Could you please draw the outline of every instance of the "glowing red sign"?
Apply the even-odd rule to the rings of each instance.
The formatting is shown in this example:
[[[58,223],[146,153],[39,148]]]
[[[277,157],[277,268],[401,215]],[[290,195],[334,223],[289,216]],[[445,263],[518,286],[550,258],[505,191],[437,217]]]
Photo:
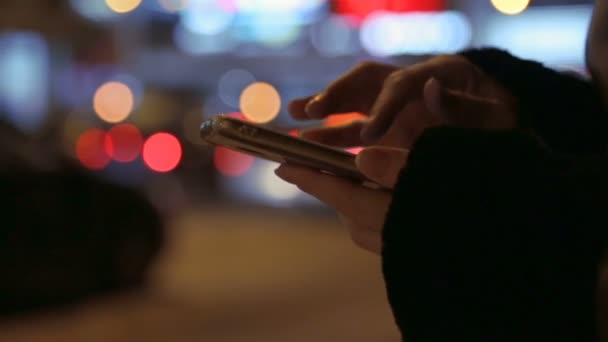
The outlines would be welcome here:
[[[445,0],[333,0],[333,8],[336,13],[353,17],[355,19],[362,20],[368,15],[376,11],[407,12],[418,12],[441,11],[446,9]]]

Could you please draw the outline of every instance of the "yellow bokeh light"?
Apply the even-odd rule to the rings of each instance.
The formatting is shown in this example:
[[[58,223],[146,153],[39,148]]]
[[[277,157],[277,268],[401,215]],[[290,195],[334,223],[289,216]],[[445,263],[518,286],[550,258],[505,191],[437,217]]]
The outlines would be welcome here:
[[[95,93],[93,101],[93,107],[98,116],[103,120],[110,123],[117,123],[126,119],[134,108],[134,97],[132,92],[128,86],[119,82],[108,82],[99,87]]]
[[[132,11],[138,7],[141,4],[142,0],[105,0],[107,6],[113,11],[117,13],[127,13]]]
[[[162,8],[171,13],[178,12],[186,8],[189,4],[189,0],[158,0],[158,2]]]
[[[514,15],[522,13],[530,5],[530,0],[491,0],[492,5],[500,12],[504,14],[510,15]]]
[[[272,121],[279,114],[281,106],[281,99],[279,94],[275,87],[267,83],[261,82],[255,82],[244,89],[240,97],[240,109],[247,119],[253,122],[260,123],[266,123]]]

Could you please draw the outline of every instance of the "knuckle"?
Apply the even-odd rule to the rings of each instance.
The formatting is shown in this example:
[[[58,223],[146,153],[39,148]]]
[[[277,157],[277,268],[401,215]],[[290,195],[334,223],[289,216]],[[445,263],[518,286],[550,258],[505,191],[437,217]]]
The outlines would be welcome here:
[[[364,62],[360,62],[353,68],[359,71],[368,71],[376,69],[382,66],[383,66],[383,64],[373,61],[362,61]]]
[[[400,69],[390,74],[385,80],[384,84],[388,86],[392,86],[400,84],[406,77],[407,73],[407,69]]]

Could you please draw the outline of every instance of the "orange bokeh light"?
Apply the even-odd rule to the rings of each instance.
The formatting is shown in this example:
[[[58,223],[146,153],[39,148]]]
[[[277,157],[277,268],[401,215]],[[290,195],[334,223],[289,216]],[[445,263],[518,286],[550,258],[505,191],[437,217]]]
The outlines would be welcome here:
[[[139,129],[135,126],[131,124],[121,124],[110,129],[105,138],[105,149],[107,154],[114,160],[121,162],[130,162],[136,159],[141,153],[143,142],[143,138]]]
[[[113,11],[117,13],[127,13],[132,11],[136,9],[142,2],[142,0],[106,0],[106,5]]]
[[[101,129],[93,128],[95,129],[90,129],[82,133],[77,140],[75,150],[76,156],[82,165],[88,169],[97,170],[103,169],[110,163],[110,156],[106,153],[105,144],[106,132]]]
[[[93,106],[96,113],[102,120],[111,123],[117,123],[126,119],[134,108],[134,96],[130,88],[126,85],[120,82],[111,81],[106,83],[99,87],[95,93],[93,101]]]
[[[281,106],[281,99],[279,94],[275,87],[270,84],[263,82],[255,82],[243,90],[240,99],[240,107],[241,111],[248,120],[258,123],[266,123],[272,121],[279,114]]]
[[[343,114],[336,114],[328,116],[325,121],[325,127],[332,127],[347,124],[354,121],[360,120],[364,120],[368,117],[359,113],[347,113]]]
[[[173,134],[162,132],[150,136],[143,145],[143,158],[146,165],[152,170],[156,172],[163,173],[169,172],[175,169],[181,160],[182,156],[182,148],[178,139]]]
[[[254,157],[219,146],[214,149],[214,164],[216,168],[222,175],[230,177],[238,177],[247,173],[252,167],[254,163]]]

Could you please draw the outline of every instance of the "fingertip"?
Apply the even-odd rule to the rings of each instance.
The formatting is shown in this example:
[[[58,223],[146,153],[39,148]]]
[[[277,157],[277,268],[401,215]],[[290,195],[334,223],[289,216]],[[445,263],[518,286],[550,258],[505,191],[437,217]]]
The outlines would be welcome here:
[[[306,114],[309,118],[318,119],[323,117],[324,116],[323,109],[324,106],[322,97],[319,95],[309,101],[306,105],[304,109],[304,110]]]
[[[300,167],[294,165],[288,164],[281,164],[275,171],[276,175],[283,180],[289,183],[295,183],[302,179],[302,175],[306,173],[306,170],[304,170]]]
[[[308,117],[305,110],[306,106],[310,100],[312,98],[308,98],[296,99],[291,101],[288,105],[288,110],[291,115],[296,119],[307,119]]]

